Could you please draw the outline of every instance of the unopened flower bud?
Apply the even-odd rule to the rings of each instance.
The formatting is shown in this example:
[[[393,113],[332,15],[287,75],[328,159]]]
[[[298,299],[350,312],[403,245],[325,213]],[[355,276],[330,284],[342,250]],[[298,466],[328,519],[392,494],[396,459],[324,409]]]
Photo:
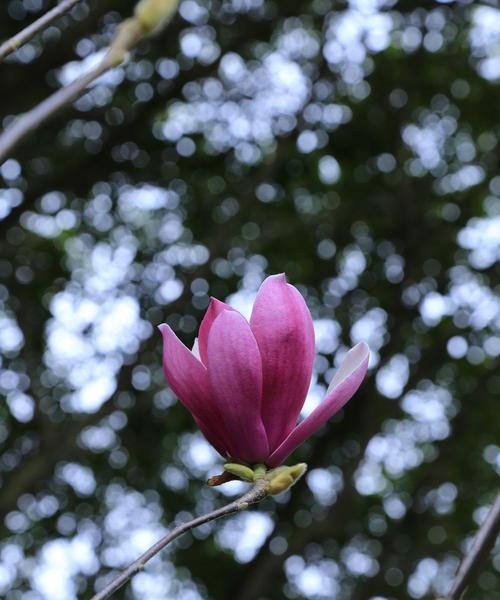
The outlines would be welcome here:
[[[226,463],[224,466],[225,471],[231,474],[236,476],[242,480],[251,482],[254,481],[254,471],[248,467],[237,463]]]
[[[275,495],[287,490],[298,481],[307,469],[307,465],[304,463],[300,463],[289,467],[281,467],[269,472],[268,476],[270,479],[266,491],[271,495]]]
[[[142,0],[136,5],[135,12],[136,18],[147,33],[152,33],[157,31],[169,22],[173,16],[178,6],[178,0]]]
[[[128,18],[120,24],[108,50],[105,60],[112,66],[119,66],[127,57],[129,52],[141,38],[144,34],[144,30],[141,24],[134,18]]]

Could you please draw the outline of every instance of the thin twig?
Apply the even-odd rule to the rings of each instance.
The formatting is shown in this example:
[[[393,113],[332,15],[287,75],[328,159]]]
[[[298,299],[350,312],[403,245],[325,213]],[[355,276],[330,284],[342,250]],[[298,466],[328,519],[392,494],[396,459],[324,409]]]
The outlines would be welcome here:
[[[0,136],[0,165],[18,143],[29,134],[33,132],[43,123],[56,114],[63,107],[79,97],[93,81],[106,72],[122,63],[129,50],[134,47],[144,34],[142,26],[134,19],[129,19],[122,24],[109,49],[96,67],[79,77],[67,86],[61,88],[30,110],[16,118],[12,124],[6,128]]]
[[[174,14],[178,4],[178,0],[140,0],[136,6],[133,17],[127,19],[120,24],[110,45],[100,62],[96,67],[78,78],[69,85],[60,89],[29,111],[21,115],[13,121],[0,136],[0,165],[17,144],[29,134],[33,133],[39,126],[57,113],[60,109],[80,96],[86,89],[89,84],[96,80],[99,76],[123,63],[131,51],[141,40],[149,35],[156,33],[170,21]]]
[[[117,590],[127,582],[137,573],[143,569],[146,563],[156,555],[171,542],[188,531],[201,525],[214,520],[237,512],[246,509],[249,505],[260,501],[267,495],[266,488],[269,482],[265,480],[257,480],[252,489],[238,499],[222,507],[204,515],[196,518],[177,527],[161,539],[117,576],[99,592],[90,599],[93,600],[107,600]]]
[[[80,77],[67,86],[61,88],[40,103],[31,110],[18,117],[10,127],[8,127],[0,137],[0,163],[5,159],[10,151],[28,134],[37,129],[39,125],[45,121],[51,116],[56,114],[59,109],[79,97],[90,83],[111,68],[102,61],[93,69]]]
[[[479,565],[489,553],[494,544],[500,532],[500,493],[498,493],[494,503],[487,516],[476,535],[474,540],[469,550],[463,560],[454,579],[450,592],[445,600],[459,600],[465,590],[471,583]]]
[[[55,7],[47,12],[25,28],[9,39],[4,42],[0,45],[0,61],[18,49],[38,33],[43,30],[55,20],[73,8],[80,0],[64,0]]]

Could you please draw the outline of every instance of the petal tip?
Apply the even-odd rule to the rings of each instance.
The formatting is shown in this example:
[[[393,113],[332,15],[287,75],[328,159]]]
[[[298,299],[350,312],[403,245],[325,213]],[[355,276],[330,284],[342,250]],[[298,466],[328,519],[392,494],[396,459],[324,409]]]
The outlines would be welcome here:
[[[166,335],[164,334],[168,332],[172,329],[165,323],[162,323],[157,326],[157,327],[163,336]]]
[[[282,284],[287,284],[287,280],[286,275],[283,271],[283,273],[274,274],[269,276],[264,280],[263,284],[269,281],[276,282]]]
[[[351,350],[351,352],[357,351],[355,352],[357,352],[365,358],[369,358],[370,352],[369,346],[366,342],[362,341],[355,345]]]
[[[212,296],[210,296],[210,300],[209,307],[213,307],[215,306],[222,305],[225,303]]]
[[[364,342],[360,342],[348,351],[341,364],[328,386],[327,393],[331,393],[334,389],[356,373],[361,374],[360,382],[364,379],[368,366],[370,352],[368,345]]]
[[[234,309],[224,302],[212,296],[210,298],[210,302],[206,311],[205,315],[209,315],[209,319],[215,320],[221,313],[225,311],[229,312],[230,311],[234,311]],[[211,326],[212,322],[209,322],[209,326]]]

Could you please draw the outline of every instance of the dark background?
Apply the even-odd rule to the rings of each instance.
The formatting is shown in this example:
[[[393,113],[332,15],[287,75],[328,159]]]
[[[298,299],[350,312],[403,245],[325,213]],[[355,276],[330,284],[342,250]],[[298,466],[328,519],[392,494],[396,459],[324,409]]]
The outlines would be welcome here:
[[[111,568],[124,566],[161,535],[168,525],[214,508],[245,488],[241,483],[208,490],[203,480],[220,471],[221,461],[198,434],[189,415],[166,388],[161,369],[161,342],[154,326],[165,320],[191,345],[210,294],[247,309],[265,275],[284,271],[305,296],[317,325],[318,355],[308,410],[319,400],[344,350],[362,338],[371,346],[372,363],[368,379],[346,409],[297,451],[293,458],[309,463],[309,473],[293,490],[230,520],[201,528],[156,559],[116,598],[245,600],[293,598],[368,600],[435,597],[445,592],[464,549],[497,493],[500,462],[498,403],[500,339],[499,265],[500,215],[499,137],[500,11],[490,2],[184,0],[172,25],[155,38],[141,44],[127,65],[107,76],[73,106],[31,136],[0,168],[0,596],[10,600],[89,598]],[[0,66],[0,116],[3,126],[81,71],[79,62],[107,45],[117,24],[134,10],[132,0],[86,1]],[[9,37],[55,3],[39,0],[3,0],[0,7],[0,39]],[[500,555],[498,547],[465,597],[474,600],[499,599]]]

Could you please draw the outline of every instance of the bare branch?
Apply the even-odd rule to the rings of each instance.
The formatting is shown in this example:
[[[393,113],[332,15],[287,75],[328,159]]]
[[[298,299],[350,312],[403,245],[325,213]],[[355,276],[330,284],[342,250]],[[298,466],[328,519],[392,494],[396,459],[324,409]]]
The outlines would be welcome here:
[[[28,26],[0,45],[0,61],[18,49],[38,33],[42,31],[55,20],[72,9],[80,0],[64,0],[57,5]]]
[[[489,553],[494,544],[500,532],[500,493],[498,493],[494,503],[487,516],[480,528],[468,552],[464,558],[459,568],[454,580],[449,594],[445,600],[459,600],[465,590],[471,583],[479,566]]]
[[[117,31],[106,53],[99,64],[95,68],[78,78],[69,85],[60,89],[29,111],[18,117],[0,136],[0,165],[18,143],[54,115],[62,108],[80,96],[91,83],[104,73],[120,65],[140,40],[157,31],[168,23],[172,17],[178,4],[178,0],[141,0],[136,6],[134,16],[122,22]]]
[[[0,136],[0,163],[6,158],[8,153],[27,135],[35,130],[44,122],[52,116],[56,114],[58,110],[81,95],[89,84],[110,68],[102,61],[98,66],[83,75],[74,81],[69,85],[58,90],[29,111],[16,119],[12,125],[6,129],[4,133]]]
[[[238,499],[222,507],[204,515],[196,518],[175,528],[168,534],[162,538],[115,578],[99,592],[90,599],[93,600],[105,600],[111,597],[112,594],[126,583],[137,573],[143,569],[146,563],[156,555],[171,542],[188,531],[201,525],[222,517],[232,514],[245,509],[250,505],[260,501],[267,495],[266,488],[269,482],[263,479],[256,481],[256,482],[251,490]]]

